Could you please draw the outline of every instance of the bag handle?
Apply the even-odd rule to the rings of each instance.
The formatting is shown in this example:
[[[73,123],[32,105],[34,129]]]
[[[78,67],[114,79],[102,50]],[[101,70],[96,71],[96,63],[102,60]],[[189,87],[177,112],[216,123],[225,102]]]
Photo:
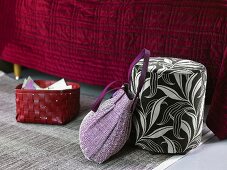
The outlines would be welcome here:
[[[129,70],[128,75],[128,79],[130,83],[130,78],[132,70],[134,66],[140,59],[144,58],[143,67],[142,66],[141,74],[139,80],[139,84],[137,90],[137,92],[134,98],[132,106],[131,111],[134,111],[136,104],[138,100],[138,96],[142,88],[146,77],[146,73],[148,68],[150,53],[150,51],[146,49],[143,49],[139,54],[134,60],[131,64]],[[106,94],[113,90],[119,89],[122,87],[115,88],[109,91],[108,91],[110,87],[117,83],[121,81],[114,81],[110,83],[104,88],[104,89],[99,96],[96,101],[93,105],[91,110],[95,112],[96,112],[102,101]]]
[[[115,84],[121,82],[119,81],[114,81],[110,83],[103,89],[103,90],[93,105],[91,110],[94,112],[96,112],[100,105],[102,101],[105,96],[105,95],[114,90],[119,89],[122,87],[118,87],[110,90],[108,89]]]
[[[134,66],[140,59],[144,58],[143,66],[141,72],[140,79],[139,77],[139,82],[136,95],[135,95],[131,109],[132,114],[133,113],[136,107],[136,106],[138,99],[139,93],[140,93],[143,86],[146,78],[146,74],[148,69],[150,54],[150,51],[144,48],[140,53],[134,60],[131,64],[129,69],[128,76],[129,83],[130,81],[131,73]]]
[[[131,73],[134,66],[137,62],[143,58],[147,57],[148,55],[150,58],[150,51],[145,48],[137,55],[137,56],[130,65],[128,72],[128,81],[129,83],[131,79],[130,76],[131,78]]]

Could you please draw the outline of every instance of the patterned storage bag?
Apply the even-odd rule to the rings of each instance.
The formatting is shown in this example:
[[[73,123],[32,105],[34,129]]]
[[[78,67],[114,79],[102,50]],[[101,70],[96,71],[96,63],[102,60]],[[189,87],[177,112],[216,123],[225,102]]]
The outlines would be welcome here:
[[[133,116],[133,125],[130,139],[137,146],[146,150],[157,153],[184,153],[195,147],[200,143],[202,131],[203,123],[204,102],[206,85],[206,69],[202,64],[189,60],[173,58],[152,57],[149,60],[148,70],[146,74],[146,79],[143,87],[139,95],[139,98]],[[132,70],[130,87],[131,91],[135,94],[138,84],[138,77],[140,77],[143,60],[143,59],[136,63]]]

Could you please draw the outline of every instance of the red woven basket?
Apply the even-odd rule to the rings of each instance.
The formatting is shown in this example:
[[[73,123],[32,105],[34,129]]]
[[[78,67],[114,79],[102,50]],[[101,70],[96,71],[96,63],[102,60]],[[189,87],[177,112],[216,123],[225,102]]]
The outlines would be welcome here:
[[[29,90],[21,89],[22,84],[18,85],[15,90],[16,94],[16,119],[18,122],[29,123],[56,124],[61,125],[67,123],[75,117],[79,113],[80,105],[80,85],[76,83],[71,82],[67,82],[67,85],[72,85],[72,89],[62,90]],[[35,84],[36,82],[40,87],[45,88],[56,82],[54,81],[35,80]]]

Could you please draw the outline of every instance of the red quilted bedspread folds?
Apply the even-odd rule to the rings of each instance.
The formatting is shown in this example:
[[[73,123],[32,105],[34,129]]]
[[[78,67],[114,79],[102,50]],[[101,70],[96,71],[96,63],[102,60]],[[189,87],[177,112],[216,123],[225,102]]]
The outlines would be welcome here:
[[[227,47],[226,47],[220,69],[218,77],[217,85],[216,86],[213,97],[209,112],[208,116],[206,121],[208,126],[215,134],[217,136],[221,139],[223,139],[227,138]]]
[[[90,84],[105,85],[114,80],[126,80],[127,76],[127,71],[130,63],[138,52],[144,47],[151,50],[153,55],[166,56],[191,59],[203,64],[207,67],[208,75],[207,99],[211,99],[216,85],[221,75],[225,75],[227,65],[224,62],[224,50],[227,45],[227,0],[180,0],[122,0],[118,1],[108,0],[103,1],[93,0],[83,0],[85,1],[74,0],[0,0],[0,58],[4,60],[19,64],[51,74]],[[227,90],[225,83],[216,90],[215,95],[223,91]],[[227,106],[227,101],[222,99],[223,105]],[[215,96],[214,100],[220,100]],[[222,74],[218,74],[221,69]],[[215,106],[212,110],[215,112]]]

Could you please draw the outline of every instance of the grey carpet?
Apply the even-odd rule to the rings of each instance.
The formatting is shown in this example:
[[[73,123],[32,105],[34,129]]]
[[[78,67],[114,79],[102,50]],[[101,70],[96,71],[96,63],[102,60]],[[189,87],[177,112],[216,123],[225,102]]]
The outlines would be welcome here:
[[[108,161],[103,164],[99,165],[85,159],[79,147],[78,130],[81,122],[84,116],[89,110],[91,104],[95,98],[88,94],[81,94],[81,111],[80,116],[68,124],[63,126],[44,125],[36,124],[25,124],[16,122],[15,117],[15,98],[14,89],[18,82],[4,75],[0,75],[0,169],[8,170],[9,169],[15,170],[19,169],[23,170],[32,169],[65,169],[69,170],[73,169],[77,170],[92,169],[109,169],[113,170],[120,169],[152,169],[170,157],[169,155],[152,154],[146,151],[126,146],[117,154]],[[203,133],[207,133],[207,128],[205,128]]]

